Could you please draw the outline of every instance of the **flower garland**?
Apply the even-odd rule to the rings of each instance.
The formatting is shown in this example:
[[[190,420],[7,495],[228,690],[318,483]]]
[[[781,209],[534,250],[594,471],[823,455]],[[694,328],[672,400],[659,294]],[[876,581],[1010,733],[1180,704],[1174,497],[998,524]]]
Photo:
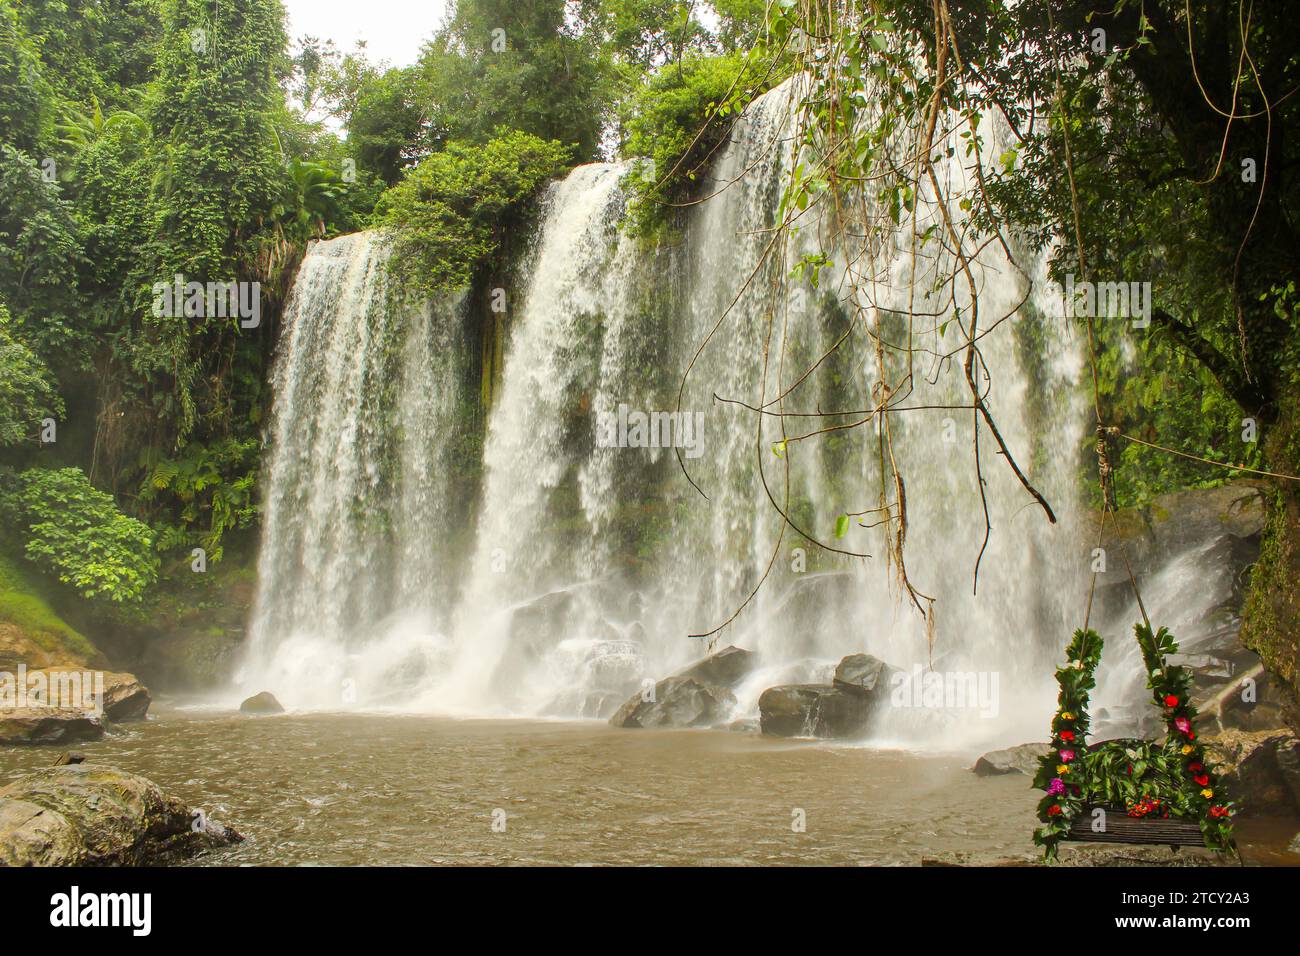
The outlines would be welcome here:
[[[1166,753],[1179,757],[1183,772],[1180,804],[1185,814],[1198,820],[1207,847],[1225,851],[1236,849],[1232,834],[1232,818],[1237,808],[1235,803],[1226,799],[1219,792],[1221,785],[1193,728],[1197,712],[1190,699],[1191,671],[1185,667],[1167,665],[1167,657],[1177,652],[1178,646],[1172,635],[1163,627],[1153,634],[1149,626],[1138,623],[1135,631],[1155,703],[1163,710],[1167,728]]]
[[[1122,799],[1130,817],[1192,817],[1198,820],[1206,846],[1219,850],[1234,850],[1231,821],[1237,806],[1217,793],[1219,783],[1193,728],[1197,713],[1190,701],[1191,672],[1186,668],[1167,665],[1166,657],[1177,652],[1177,643],[1164,627],[1154,634],[1148,626],[1138,624],[1135,630],[1155,702],[1162,709],[1169,732],[1164,743],[1112,741],[1091,752],[1086,747],[1089,693],[1096,686],[1093,675],[1100,658],[1103,641],[1094,631],[1076,631],[1067,650],[1067,663],[1056,672],[1060,690],[1057,713],[1053,716],[1051,750],[1042,758],[1033,784],[1046,792],[1038,806],[1038,819],[1044,824],[1034,831],[1034,843],[1044,847],[1045,859],[1057,859],[1059,842],[1067,836],[1073,820],[1089,803]]]
[[[1066,662],[1056,673],[1059,688],[1058,707],[1051,724],[1051,750],[1041,758],[1033,786],[1046,791],[1038,806],[1038,818],[1044,825],[1034,831],[1034,843],[1044,847],[1046,859],[1056,859],[1058,852],[1057,844],[1068,834],[1073,818],[1083,809],[1086,787],[1085,762],[1079,757],[1086,752],[1086,739],[1090,724],[1088,709],[1090,691],[1095,687],[1094,671],[1100,659],[1104,641],[1094,630],[1076,630],[1067,649]]]

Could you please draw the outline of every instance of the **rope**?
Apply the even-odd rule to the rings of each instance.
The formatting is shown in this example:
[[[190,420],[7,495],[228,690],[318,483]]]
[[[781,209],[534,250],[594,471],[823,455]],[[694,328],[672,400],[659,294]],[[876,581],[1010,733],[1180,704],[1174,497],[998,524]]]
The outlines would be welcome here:
[[[1212,460],[1163,446],[1134,437],[1121,432],[1116,428],[1111,428],[1110,432],[1131,442],[1199,462],[1218,466],[1229,470],[1243,472],[1267,477],[1300,482],[1300,477],[1291,475],[1266,471]]]
[[[1097,437],[1095,448],[1098,459],[1099,482],[1103,505],[1103,511],[1099,529],[1097,550],[1101,550],[1106,520],[1117,510],[1114,482],[1114,469],[1110,461],[1107,438],[1119,430],[1105,426],[1103,419],[1096,342],[1093,318],[1089,315],[1086,322]],[[1081,281],[1087,281],[1087,268],[1082,231],[1082,219],[1069,134],[1069,127],[1061,81],[1059,60],[1055,50],[1053,60],[1056,100],[1062,116],[1061,131],[1065,163],[1069,187],[1077,255]],[[1118,542],[1127,571],[1131,588],[1145,622],[1150,627],[1142,597],[1122,542]],[[1095,592],[1098,571],[1094,569],[1086,606],[1084,629],[1088,629]],[[1055,23],[1048,7],[1049,28],[1055,34]]]

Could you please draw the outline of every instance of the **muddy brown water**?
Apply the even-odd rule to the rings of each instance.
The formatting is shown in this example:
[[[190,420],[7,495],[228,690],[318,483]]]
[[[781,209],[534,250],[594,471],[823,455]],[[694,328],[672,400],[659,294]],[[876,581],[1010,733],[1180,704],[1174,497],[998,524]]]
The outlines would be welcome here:
[[[205,864],[304,865],[401,864],[722,865],[734,864],[915,865],[932,856],[979,862],[1038,858],[1030,841],[1036,796],[1023,775],[977,779],[969,755],[939,755],[785,740],[721,731],[626,731],[593,722],[458,720],[429,716],[317,714],[254,718],[211,712],[160,710],[146,722],[76,748],[90,760],[145,775],[188,802],[246,834],[247,842],[201,859]],[[1241,827],[1246,862],[1300,863],[1285,847],[1300,822],[1280,821]],[[58,748],[0,748],[0,784],[55,760]]]

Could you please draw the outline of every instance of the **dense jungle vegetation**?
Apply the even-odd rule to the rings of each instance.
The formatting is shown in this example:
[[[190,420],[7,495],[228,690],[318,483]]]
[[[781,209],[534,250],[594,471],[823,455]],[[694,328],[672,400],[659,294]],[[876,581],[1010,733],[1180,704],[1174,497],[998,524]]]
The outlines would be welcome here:
[[[923,136],[941,110],[975,124],[995,112],[1018,142],[968,207],[970,229],[1054,249],[1053,273],[1152,281],[1152,326],[1138,335],[1121,323],[1096,324],[1098,417],[1125,434],[1208,460],[1285,475],[1300,473],[1297,364],[1297,119],[1300,58],[1285,3],[1217,0],[970,0],[712,0],[459,0],[414,64],[394,67],[313,37],[289,38],[276,0],[0,0],[0,549],[63,596],[113,614],[139,613],[163,583],[188,571],[195,547],[218,563],[229,547],[244,555],[257,524],[259,454],[279,312],[307,241],[375,225],[395,227],[404,277],[417,293],[465,285],[494,266],[506,233],[545,182],[575,165],[611,155],[646,157],[629,226],[648,243],[673,243],[674,205],[692,197],[729,124],[750,99],[799,70],[814,80],[800,111],[808,144],[830,158],[789,193],[795,203],[863,183],[898,210],[914,203],[923,164],[890,156],[884,144],[901,129]],[[1300,572],[1300,503],[1295,482],[1275,478],[1274,520],[1249,624],[1269,662],[1296,683],[1294,576]],[[1235,472],[1127,440],[1116,447],[1118,503],[1133,506],[1167,490],[1222,481]],[[157,315],[154,286],[178,275],[200,283],[259,282],[261,321],[252,327],[201,306],[179,316]]]

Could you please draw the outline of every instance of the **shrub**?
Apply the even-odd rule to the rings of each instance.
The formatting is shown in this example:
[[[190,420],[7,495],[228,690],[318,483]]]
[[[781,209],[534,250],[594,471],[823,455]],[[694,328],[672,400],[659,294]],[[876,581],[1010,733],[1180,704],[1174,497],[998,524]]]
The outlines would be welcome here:
[[[633,95],[626,108],[625,122],[628,135],[623,151],[630,156],[648,159],[652,162],[640,166],[630,179],[633,192],[632,227],[636,234],[653,235],[662,231],[670,218],[664,202],[675,202],[688,197],[698,176],[711,161],[717,149],[729,131],[733,118],[747,102],[746,78],[740,75],[745,65],[739,55],[715,57],[697,56],[664,67]]]
[[[10,476],[0,491],[0,519],[26,539],[25,557],[88,599],[105,600],[118,604],[137,602],[157,579],[159,560],[154,551],[154,534],[146,524],[120,513],[111,496],[93,487],[80,468],[32,469]]]
[[[0,302],[0,448],[21,443],[36,436],[41,418],[62,413],[62,402],[55,389],[52,377],[47,367],[25,344],[14,336],[7,309]]]
[[[501,130],[496,138],[483,145],[453,142],[443,151],[429,156],[381,198],[375,212],[381,224],[388,229],[393,244],[392,269],[405,289],[430,298],[467,285],[477,268],[496,254],[501,238],[501,223],[543,184],[562,170],[569,151],[557,141],[547,141],[523,132]]]

